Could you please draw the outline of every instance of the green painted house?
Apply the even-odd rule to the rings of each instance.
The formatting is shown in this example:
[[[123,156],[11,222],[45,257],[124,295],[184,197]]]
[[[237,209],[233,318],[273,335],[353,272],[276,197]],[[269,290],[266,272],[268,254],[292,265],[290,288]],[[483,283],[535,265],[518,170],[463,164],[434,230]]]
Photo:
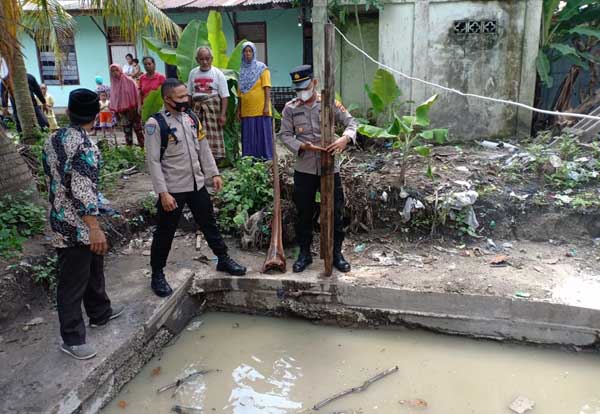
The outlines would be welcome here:
[[[290,0],[161,0],[154,2],[182,28],[193,19],[206,20],[209,10],[218,10],[222,12],[224,31],[231,48],[237,40],[248,39],[256,43],[259,57],[271,68],[275,99],[285,100],[289,95],[289,71],[295,66],[305,63],[312,63],[312,26],[305,18],[305,9],[293,8]],[[98,17],[81,8],[81,2],[77,0],[60,0],[62,4],[77,21],[77,29],[72,38],[66,40],[65,45],[66,58],[62,65],[62,85],[54,65],[54,53],[40,49],[30,37],[24,36],[21,40],[24,47],[27,70],[40,81],[48,85],[49,92],[55,99],[57,107],[65,107],[70,90],[83,87],[95,90],[95,76],[103,76],[105,84],[109,84],[109,67],[111,63],[125,64],[125,54],[130,53],[141,60],[142,56],[148,55],[156,57],[158,71],[173,76],[176,72],[175,68],[167,66],[151,52],[145,50],[141,43],[134,44],[122,38],[117,27],[112,27]]]

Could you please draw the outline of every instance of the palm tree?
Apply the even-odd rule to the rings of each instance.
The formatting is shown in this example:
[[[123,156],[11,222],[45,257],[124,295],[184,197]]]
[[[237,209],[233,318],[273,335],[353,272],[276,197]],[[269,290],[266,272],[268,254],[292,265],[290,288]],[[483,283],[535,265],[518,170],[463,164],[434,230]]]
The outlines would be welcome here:
[[[1,128],[0,130],[0,159],[2,159],[2,163],[0,163],[0,197],[9,194],[13,194],[23,190],[35,188],[32,175],[24,160],[18,152],[14,144]]]
[[[5,57],[10,71],[16,104],[23,131],[24,143],[33,143],[37,138],[38,125],[29,91],[25,64],[18,39],[19,34],[25,33],[31,36],[38,45],[54,51],[58,66],[63,58],[61,42],[65,35],[72,33],[75,27],[75,21],[61,5],[59,0],[2,0],[2,7],[0,11],[0,55]],[[181,32],[180,28],[150,0],[80,0],[80,8],[89,10],[91,14],[97,14],[111,21],[117,22],[122,36],[133,41],[151,29],[153,35],[166,41],[177,39]]]

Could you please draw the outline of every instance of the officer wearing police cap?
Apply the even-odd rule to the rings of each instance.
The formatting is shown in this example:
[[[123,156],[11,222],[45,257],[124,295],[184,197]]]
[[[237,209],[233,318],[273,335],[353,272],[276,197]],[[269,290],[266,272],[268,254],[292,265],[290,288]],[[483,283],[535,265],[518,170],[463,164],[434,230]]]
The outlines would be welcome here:
[[[317,91],[317,81],[313,76],[312,66],[303,65],[294,69],[290,74],[297,97],[286,104],[282,114],[280,138],[284,145],[296,155],[294,178],[294,201],[297,210],[296,229],[296,238],[300,248],[299,256],[293,266],[293,272],[303,272],[312,262],[311,246],[312,240],[312,220],[316,207],[315,196],[320,186],[321,164],[321,153],[338,154],[355,141],[357,126],[357,122],[338,101],[335,106],[335,121],[345,128],[343,135],[326,148],[321,148],[321,98]],[[342,255],[342,246],[345,235],[343,225],[344,194],[339,171],[339,163],[336,159],[334,174],[334,249],[333,264],[340,272],[348,272],[352,268]]]

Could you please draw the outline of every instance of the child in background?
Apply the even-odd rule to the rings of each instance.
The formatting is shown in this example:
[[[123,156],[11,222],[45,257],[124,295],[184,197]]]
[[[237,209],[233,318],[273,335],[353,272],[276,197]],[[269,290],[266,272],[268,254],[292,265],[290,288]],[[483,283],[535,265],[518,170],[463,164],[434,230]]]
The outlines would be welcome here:
[[[41,83],[40,88],[46,101],[46,105],[42,107],[45,115],[46,115],[49,125],[50,131],[55,131],[59,129],[56,118],[53,108],[55,103],[53,97],[48,93],[48,89],[46,84]],[[37,97],[36,98],[37,103],[38,101],[38,105],[43,106]]]
[[[142,74],[141,69],[139,64],[139,60],[136,58],[135,57],[132,61],[133,72],[132,73],[130,76],[137,82],[138,82],[140,77]]]
[[[107,92],[100,92],[99,96],[100,100],[99,125],[99,126],[102,131],[103,138],[105,139],[108,130],[109,135],[113,135],[115,139],[115,146],[117,146],[116,134],[113,133],[114,122],[113,119],[113,115],[109,108],[110,101],[109,101]]]

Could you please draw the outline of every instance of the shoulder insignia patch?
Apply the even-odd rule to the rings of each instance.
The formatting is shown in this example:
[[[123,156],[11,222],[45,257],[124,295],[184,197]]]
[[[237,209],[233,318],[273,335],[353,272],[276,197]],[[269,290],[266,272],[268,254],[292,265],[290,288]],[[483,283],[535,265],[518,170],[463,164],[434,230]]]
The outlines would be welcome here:
[[[155,133],[157,126],[156,124],[152,123],[147,123],[145,126],[145,132],[147,135],[151,135]]]

